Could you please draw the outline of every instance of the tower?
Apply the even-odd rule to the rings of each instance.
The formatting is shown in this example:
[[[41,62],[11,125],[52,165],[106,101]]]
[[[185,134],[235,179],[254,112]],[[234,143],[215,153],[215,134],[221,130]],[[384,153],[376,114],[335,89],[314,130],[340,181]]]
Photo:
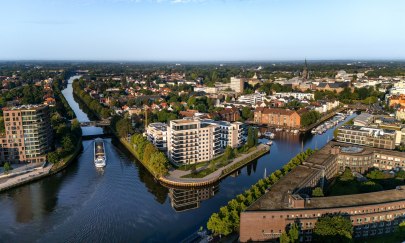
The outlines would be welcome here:
[[[309,74],[307,62],[306,58],[305,57],[305,61],[304,68],[302,74],[302,78],[305,79],[309,79]]]

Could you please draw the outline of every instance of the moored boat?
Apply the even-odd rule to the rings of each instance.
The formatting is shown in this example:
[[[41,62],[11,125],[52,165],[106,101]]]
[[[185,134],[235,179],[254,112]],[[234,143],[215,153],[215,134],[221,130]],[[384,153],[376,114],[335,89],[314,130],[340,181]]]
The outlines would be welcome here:
[[[268,131],[264,133],[264,136],[271,139],[274,139],[275,135],[275,134],[269,131]]]

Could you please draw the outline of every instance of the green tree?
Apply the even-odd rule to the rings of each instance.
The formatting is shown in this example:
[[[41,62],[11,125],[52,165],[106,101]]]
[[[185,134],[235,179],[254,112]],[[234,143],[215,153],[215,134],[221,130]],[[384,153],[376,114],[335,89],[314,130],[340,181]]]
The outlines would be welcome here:
[[[247,144],[246,142],[248,148],[252,148],[255,144],[254,137],[254,131],[255,129],[251,127],[249,127],[248,131],[247,142]]]
[[[344,172],[343,173],[340,177],[340,180],[343,181],[352,181],[354,178],[353,174],[350,168],[348,167],[346,167]]]
[[[4,173],[7,174],[13,169],[10,164],[9,162],[5,162],[3,166]]]
[[[48,153],[47,158],[48,162],[53,163],[51,164],[55,164],[59,162],[60,160],[60,156],[58,152],[55,151],[53,152]]]
[[[74,143],[73,143],[71,138],[69,138],[71,137],[67,135],[62,138],[62,145],[64,150],[66,154],[69,153],[73,151],[75,146],[74,147]]]
[[[387,175],[383,172],[377,169],[375,169],[373,170],[368,173],[367,173],[366,177],[370,179],[385,179],[389,176]]]
[[[353,227],[350,219],[341,215],[327,215],[318,219],[313,232],[314,242],[327,242],[325,243],[334,242],[352,242]]]
[[[294,223],[294,224],[291,225],[289,230],[288,233],[289,238],[291,243],[299,242],[299,230],[298,225]]]
[[[116,124],[116,128],[115,128],[118,133],[120,137],[125,138],[129,135],[127,134],[132,134],[134,132],[132,126],[132,125],[129,119],[123,118],[124,119],[120,119]]]
[[[291,242],[289,237],[287,233],[285,232],[283,232],[280,237],[280,243],[289,243]]]
[[[315,197],[323,197],[324,195],[323,191],[321,187],[317,187],[313,189],[312,192],[312,196]]]
[[[321,116],[319,112],[315,111],[309,111],[302,114],[301,119],[301,125],[305,127],[310,125],[316,122]]]
[[[224,152],[224,157],[226,160],[230,160],[234,158],[235,156],[233,149],[229,146],[227,146]]]
[[[375,182],[371,181],[365,181],[367,182],[362,182],[360,187],[360,191],[364,193],[379,191],[382,191],[384,189],[383,186]]]
[[[395,237],[399,240],[404,240],[405,238],[405,221],[404,221],[400,223],[395,231]]]
[[[249,107],[243,107],[242,110],[242,114],[241,114],[243,119],[245,120],[249,120],[248,119],[253,117],[253,113]]]

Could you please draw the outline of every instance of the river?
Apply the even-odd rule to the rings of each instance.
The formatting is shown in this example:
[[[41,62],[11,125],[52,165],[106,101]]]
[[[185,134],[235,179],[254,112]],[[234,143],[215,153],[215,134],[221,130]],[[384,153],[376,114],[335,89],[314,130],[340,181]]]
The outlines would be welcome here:
[[[205,226],[210,215],[217,211],[236,195],[247,189],[264,175],[265,169],[268,174],[280,168],[303,149],[321,147],[333,136],[333,129],[321,135],[314,136],[310,135],[304,136],[288,134],[278,134],[269,153],[239,170],[239,172],[221,181],[219,185],[197,191],[193,190],[186,191],[167,188],[157,183],[138,161],[113,139],[106,139],[107,165],[104,170],[97,170],[93,163],[93,152],[92,141],[83,141],[83,151],[74,163],[62,172],[44,179],[0,194],[0,242],[174,242],[179,242],[197,230],[201,226]],[[63,93],[80,121],[89,121],[88,117],[73,98],[71,83],[75,77],[72,77]],[[94,127],[84,128],[83,134],[101,134],[103,129]],[[197,199],[197,195],[203,200]]]

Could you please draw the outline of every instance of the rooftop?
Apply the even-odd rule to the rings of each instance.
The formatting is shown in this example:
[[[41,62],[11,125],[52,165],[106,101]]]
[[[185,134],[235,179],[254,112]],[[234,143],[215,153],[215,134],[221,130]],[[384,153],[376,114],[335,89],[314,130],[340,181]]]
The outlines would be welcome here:
[[[48,105],[41,104],[35,105],[29,104],[31,105],[24,105],[9,107],[4,107],[3,109],[4,111],[11,110],[35,110],[43,108],[47,106]]]
[[[341,147],[342,153],[353,153],[365,154],[373,152],[383,152],[391,155],[404,157],[404,153],[396,151],[381,149],[371,148],[363,146],[352,146],[345,143],[341,143],[332,141],[309,157],[303,164],[298,166],[272,186],[270,190],[248,207],[246,211],[291,210],[295,210],[289,207],[288,200],[288,196],[301,187],[300,186],[312,173],[316,173],[324,163],[334,156],[336,156],[331,154],[331,149],[337,146]],[[392,190],[369,193],[357,194],[341,196],[324,197],[318,198],[311,198],[310,202],[306,204],[305,209],[315,208],[327,208],[342,207],[360,205],[375,204],[385,202],[403,200],[405,199],[405,186],[402,190]]]
[[[311,198],[310,203],[306,203],[305,207],[306,209],[319,208],[346,207],[362,205],[367,205],[378,204],[387,202],[391,202],[400,201],[405,199],[405,187],[401,185],[400,189],[386,190],[377,192],[357,194],[346,195],[340,196],[331,196],[327,197]]]
[[[161,131],[166,131],[167,129],[167,124],[158,122],[156,123],[152,123],[147,126],[149,126]]]

